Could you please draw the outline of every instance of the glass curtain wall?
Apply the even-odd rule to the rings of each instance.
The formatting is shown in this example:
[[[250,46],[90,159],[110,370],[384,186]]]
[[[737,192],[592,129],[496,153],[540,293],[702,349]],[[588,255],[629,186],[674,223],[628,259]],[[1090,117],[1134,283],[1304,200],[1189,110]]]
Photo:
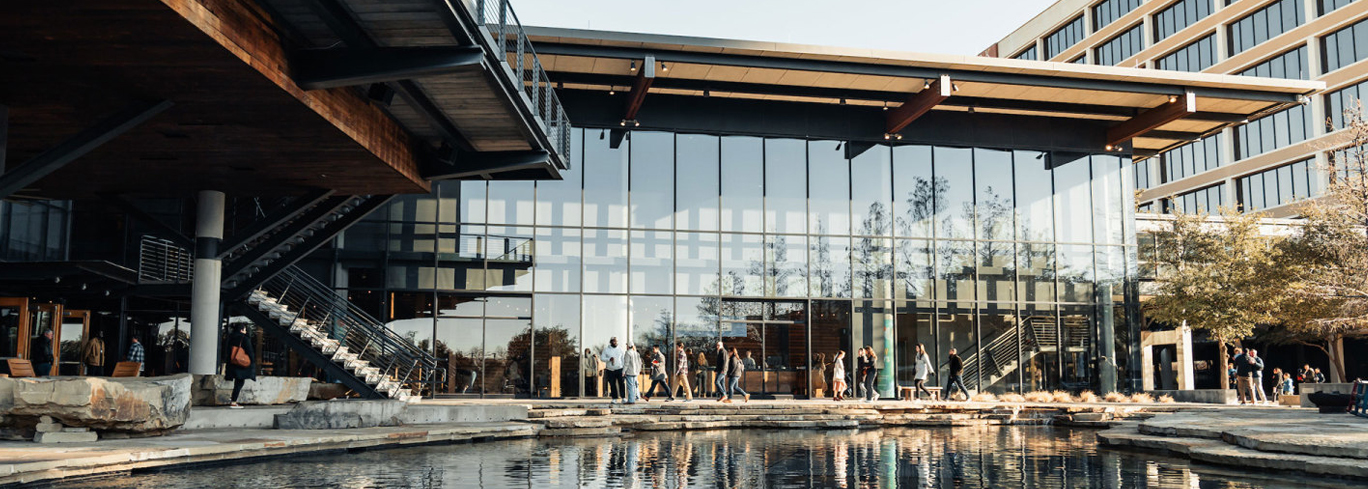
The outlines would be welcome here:
[[[432,196],[413,200],[432,203],[431,216],[416,208],[366,221],[347,233],[338,249],[386,249],[384,260],[338,260],[337,284],[353,293],[378,292],[371,305],[385,320],[421,320],[434,325],[413,337],[455,364],[446,392],[564,397],[606,395],[598,355],[611,338],[636,346],[645,358],[658,345],[673,369],[675,344],[684,344],[695,372],[695,395],[713,394],[715,342],[736,348],[748,367],[741,385],[756,395],[830,397],[832,362],[841,351],[853,387],[857,350],[869,346],[876,356],[875,390],[886,398],[915,379],[915,347],[922,344],[935,366],[928,384],[941,385],[947,381],[950,349],[958,350],[971,391],[1004,392],[1062,388],[1106,390],[1095,371],[1102,330],[1098,307],[1134,308],[1127,284],[1135,281],[1134,234],[1125,220],[1134,187],[1121,156],[1095,155],[1066,161],[1044,152],[880,144],[848,159],[842,142],[636,131],[615,149],[601,129],[576,129],[571,169],[561,181],[443,183]],[[428,299],[399,302],[396,288]],[[430,318],[434,296],[439,317]]]

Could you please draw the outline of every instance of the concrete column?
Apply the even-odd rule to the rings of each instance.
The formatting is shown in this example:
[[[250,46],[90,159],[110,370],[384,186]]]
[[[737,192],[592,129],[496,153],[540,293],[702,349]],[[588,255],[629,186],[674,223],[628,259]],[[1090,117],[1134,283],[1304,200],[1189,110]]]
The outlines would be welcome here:
[[[208,375],[217,373],[219,329],[220,324],[221,262],[217,257],[219,245],[223,237],[225,209],[225,195],[222,191],[204,190],[198,193],[196,232],[196,253],[191,302],[191,332],[190,373]]]
[[[1195,390],[1195,372],[1193,355],[1192,334],[1192,329],[1184,324],[1179,331],[1181,336],[1177,344],[1177,359],[1179,363],[1179,368],[1177,381],[1179,390]]]

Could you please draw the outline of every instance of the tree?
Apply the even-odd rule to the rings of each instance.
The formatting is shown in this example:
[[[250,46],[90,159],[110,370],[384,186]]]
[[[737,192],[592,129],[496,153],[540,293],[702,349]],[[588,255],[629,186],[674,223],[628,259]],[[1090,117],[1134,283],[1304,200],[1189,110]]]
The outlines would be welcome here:
[[[1194,329],[1205,331],[1220,344],[1220,385],[1229,385],[1227,345],[1251,335],[1258,326],[1274,323],[1286,296],[1284,292],[1286,283],[1275,270],[1281,264],[1279,238],[1262,236],[1259,227],[1259,213],[1239,214],[1230,209],[1222,209],[1222,220],[1208,220],[1202,215],[1178,213],[1169,228],[1155,235],[1160,242],[1155,259],[1159,267],[1155,283],[1155,296],[1142,305],[1148,318],[1175,325],[1185,323]]]

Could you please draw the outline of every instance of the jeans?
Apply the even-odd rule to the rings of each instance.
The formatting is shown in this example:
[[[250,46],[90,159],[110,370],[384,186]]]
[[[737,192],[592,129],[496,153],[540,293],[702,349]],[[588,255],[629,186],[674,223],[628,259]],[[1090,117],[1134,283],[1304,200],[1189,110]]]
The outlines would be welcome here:
[[[729,377],[725,375],[717,375],[715,379],[714,385],[719,398],[725,398],[729,397],[727,389],[727,380]]]
[[[689,373],[677,373],[673,375],[673,380],[674,384],[671,388],[671,393],[670,398],[673,399],[675,391],[682,388],[684,394],[690,401],[693,398],[689,382]]]
[[[1263,389],[1262,377],[1261,373],[1256,373],[1251,376],[1252,380],[1252,386],[1257,400],[1261,402],[1267,402],[1267,397]]]
[[[728,397],[734,397],[736,392],[739,391],[744,397],[748,397],[749,395],[740,385],[741,376],[728,376],[729,382]]]
[[[626,403],[630,404],[636,402],[639,396],[639,385],[638,387],[639,379],[639,375],[628,375],[624,378],[626,390]]]
[[[623,396],[623,377],[621,369],[609,369],[605,371],[605,380],[611,399],[616,400]]]
[[[947,392],[943,395],[943,400],[950,400],[951,396],[957,391],[963,393],[967,400],[971,397],[970,393],[966,389],[960,375],[951,375],[947,384]]]
[[[658,387],[662,388],[666,390],[667,398],[671,395],[668,384],[663,377],[661,378],[653,378],[649,389],[644,392],[643,396],[648,398],[654,396]]]
[[[878,370],[876,369],[871,369],[865,374],[864,381],[865,398],[871,401],[879,399],[879,394],[876,389],[875,386]]]

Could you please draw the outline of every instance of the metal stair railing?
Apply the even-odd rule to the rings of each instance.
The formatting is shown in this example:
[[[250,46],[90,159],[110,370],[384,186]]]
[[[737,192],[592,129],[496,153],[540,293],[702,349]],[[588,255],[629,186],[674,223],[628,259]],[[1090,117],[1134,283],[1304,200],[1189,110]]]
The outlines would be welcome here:
[[[315,323],[320,331],[369,363],[385,376],[416,393],[433,385],[445,375],[436,358],[386,326],[382,322],[358,308],[336,292],[292,264],[264,283],[259,289],[295,313],[294,317]]]
[[[496,44],[495,48],[504,53],[502,65],[511,72],[512,79],[519,82],[533,112],[542,124],[545,132],[555,151],[561,155],[568,170],[569,164],[571,127],[567,114],[540,60],[508,0],[475,0],[473,14]]]
[[[138,283],[189,283],[193,277],[193,253],[189,250],[178,245],[175,242],[150,235],[143,235],[140,242],[138,266]]]

